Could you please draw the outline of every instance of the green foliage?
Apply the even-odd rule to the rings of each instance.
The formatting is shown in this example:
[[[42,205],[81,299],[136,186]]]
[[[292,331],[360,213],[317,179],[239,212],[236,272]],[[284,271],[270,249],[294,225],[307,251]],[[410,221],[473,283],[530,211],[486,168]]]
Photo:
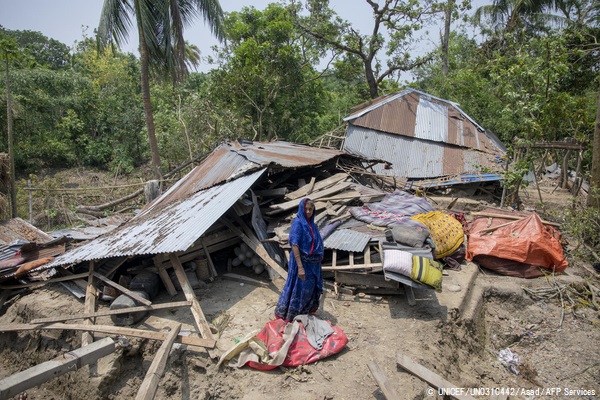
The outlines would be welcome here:
[[[588,248],[598,252],[600,251],[600,209],[593,207],[577,207],[564,210],[564,222],[562,226],[566,233],[576,238],[578,242],[577,251],[578,255],[588,254]]]
[[[0,33],[15,39],[21,51],[25,54],[29,56],[29,59],[23,59],[16,65],[24,67],[33,65],[56,70],[65,68],[69,63],[69,48],[64,44],[54,39],[46,37],[43,33],[26,30],[9,30],[0,26]]]
[[[240,120],[248,122],[251,131],[240,132],[240,136],[264,140],[269,140],[276,137],[291,140],[305,140],[315,135],[316,121],[326,100],[321,83],[313,66],[318,61],[309,50],[302,47],[304,42],[301,33],[296,30],[290,11],[277,4],[271,4],[263,12],[252,8],[245,8],[240,12],[234,12],[226,16],[225,24],[228,41],[226,45],[219,50],[217,60],[220,68],[213,75],[211,91],[223,106],[232,108]]]

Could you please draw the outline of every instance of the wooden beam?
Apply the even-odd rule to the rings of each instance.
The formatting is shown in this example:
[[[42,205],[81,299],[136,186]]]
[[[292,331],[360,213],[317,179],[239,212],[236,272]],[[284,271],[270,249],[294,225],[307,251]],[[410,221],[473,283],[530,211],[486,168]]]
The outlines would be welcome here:
[[[94,271],[93,275],[108,285],[113,287],[135,300],[147,306],[152,305],[152,302],[144,298],[132,291],[95,272]]]
[[[353,266],[345,265],[347,266],[338,266],[340,265],[334,266],[323,266],[322,269],[324,271],[348,271],[360,269],[370,269],[380,267],[384,266],[383,265],[383,264],[379,262],[380,263],[360,264],[356,264]]]
[[[203,338],[214,341],[212,333],[201,308],[199,302],[187,277],[183,267],[176,254],[170,253],[169,256],[178,280],[187,300],[191,302],[191,311],[194,317],[197,326]]]
[[[40,318],[30,321],[31,324],[38,324],[59,322],[79,319],[94,318],[102,316],[106,316],[122,314],[145,311],[152,311],[164,309],[168,309],[191,306],[191,302],[187,301],[183,301],[179,302],[174,302],[162,304],[154,304],[150,306],[141,306],[121,309],[101,311],[89,314],[72,315],[43,318]]]
[[[96,304],[97,291],[93,283],[94,263],[92,259],[89,263],[88,280],[85,300],[84,313],[89,314],[94,313]],[[82,346],[86,346],[94,341],[93,334],[85,331],[82,335]],[[93,325],[96,319],[85,319],[84,322],[85,325]]]
[[[351,186],[353,182],[340,182],[334,186],[324,190],[312,193],[310,197],[313,201],[318,199],[332,195],[342,191]],[[267,214],[277,213],[277,212],[290,210],[298,207],[302,199],[298,198],[284,203],[274,204],[269,207],[271,211]]]
[[[382,275],[368,274],[364,274],[340,271],[335,271],[334,273],[335,281],[338,283],[353,286],[366,286],[370,287],[393,288],[395,289],[400,287],[398,282],[384,279],[386,278]]]
[[[211,280],[218,276],[217,272],[209,252],[205,243],[203,239],[201,237],[200,241],[208,262],[208,265],[210,269],[211,277],[212,275]]]
[[[368,364],[368,367],[375,380],[383,394],[386,400],[398,400],[401,398],[396,391],[392,386],[386,376],[384,372],[379,365],[375,360],[371,360]]]
[[[160,379],[164,372],[169,353],[175,340],[176,339],[181,328],[181,324],[179,323],[170,331],[167,337],[157,352],[148,370],[137,394],[136,400],[153,400],[157,390]]]
[[[479,216],[512,220],[517,220],[522,219],[527,217],[529,216],[516,216],[500,214],[481,212],[473,212],[472,215]],[[555,227],[560,227],[561,225],[562,224],[547,221],[543,220],[541,220],[543,224],[548,225]]]
[[[75,280],[88,277],[90,273],[87,272],[83,273],[77,274],[50,279],[45,281],[33,282],[27,284],[13,285],[0,285],[0,289],[14,289],[29,288],[46,285],[46,284],[66,281]]]
[[[230,221],[225,217],[221,220],[226,225],[242,239],[263,261],[283,278],[287,280],[287,272],[272,259],[262,244],[258,240],[255,236],[250,237],[243,232],[238,228]]]
[[[308,189],[312,189],[312,191],[318,191],[324,189],[337,183],[338,182],[348,178],[348,174],[342,172],[325,179],[318,182],[311,188],[307,185],[304,186],[293,192],[289,193],[285,196],[285,199],[290,200],[298,199],[307,195]]]
[[[153,259],[155,265],[158,271],[158,273],[170,296],[172,297],[177,295],[177,291],[174,286],[163,263],[163,258],[162,254],[157,254]]]
[[[94,343],[66,353],[52,360],[40,364],[0,380],[0,399],[8,399],[18,395],[26,390],[40,385],[56,377],[80,368],[91,363],[95,363],[98,359],[114,352],[116,347],[112,338],[106,338]]]
[[[418,377],[432,386],[437,389],[441,388],[448,389],[455,388],[457,387],[436,373],[415,362],[403,353],[399,351],[397,353],[397,365],[405,370]],[[448,393],[449,396],[456,399],[462,399],[475,400],[475,398],[467,394],[461,395],[457,389],[456,394]]]
[[[14,324],[0,325],[0,332],[15,332],[27,330],[63,330],[92,331],[112,335],[119,335],[143,338],[154,340],[166,340],[167,333],[132,328],[120,327],[108,325],[95,325],[73,324],[61,324],[57,323],[48,325],[40,324]],[[177,342],[188,345],[209,348],[214,348],[216,341],[213,339],[206,339],[189,336],[184,336],[178,335]]]

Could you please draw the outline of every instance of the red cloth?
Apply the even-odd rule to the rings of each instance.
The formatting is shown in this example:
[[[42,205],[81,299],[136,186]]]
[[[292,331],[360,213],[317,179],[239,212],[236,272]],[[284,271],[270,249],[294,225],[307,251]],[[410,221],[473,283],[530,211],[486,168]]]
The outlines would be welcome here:
[[[340,352],[346,346],[348,339],[344,332],[338,327],[332,326],[334,333],[327,338],[324,342],[321,350],[317,350],[310,345],[307,339],[306,332],[302,323],[298,322],[300,326],[299,330],[290,347],[282,366],[287,367],[292,367],[311,363]],[[288,322],[281,319],[276,319],[267,323],[263,329],[256,336],[264,342],[270,354],[278,351],[284,342],[283,337],[283,331]],[[277,366],[268,365],[251,361],[245,364],[253,368],[261,370],[271,370],[277,368]]]

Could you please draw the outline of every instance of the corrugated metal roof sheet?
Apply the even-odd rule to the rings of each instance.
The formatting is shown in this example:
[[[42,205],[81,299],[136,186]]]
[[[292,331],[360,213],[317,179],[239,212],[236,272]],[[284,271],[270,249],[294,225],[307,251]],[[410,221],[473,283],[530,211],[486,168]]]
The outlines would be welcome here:
[[[482,168],[488,169],[492,171],[499,171],[501,166],[497,155],[451,145],[445,143],[418,139],[410,137],[394,135],[357,126],[349,125],[346,135],[344,148],[368,157],[376,157],[388,161],[393,165],[389,169],[381,164],[373,166],[374,171],[381,175],[408,178],[428,178],[465,173],[476,173]]]
[[[371,236],[367,234],[348,229],[337,229],[324,240],[324,248],[353,252],[363,252],[371,237]]]
[[[249,175],[243,176],[229,183],[211,187],[193,194],[184,199],[171,203],[157,211],[141,214],[131,220],[114,231],[67,253],[45,267],[49,267],[111,257],[150,254],[169,253],[186,250],[228,210],[256,181],[266,169],[262,169]]]
[[[1,222],[0,225],[0,244],[9,244],[15,240],[20,239],[24,239],[30,242],[43,243],[49,242],[53,240],[53,237],[42,231],[20,218],[15,218],[10,220]]]
[[[352,124],[379,131],[405,136],[416,137],[428,140],[444,142],[460,146],[471,147],[482,151],[497,153],[506,151],[505,147],[496,136],[486,131],[471,118],[460,109],[456,103],[438,98],[414,89],[408,89],[393,95],[385,96],[360,109],[344,119]]]
[[[272,164],[287,168],[295,168],[320,164],[345,153],[337,150],[315,148],[281,141],[267,143],[247,141],[237,141],[235,142],[225,142],[215,149],[203,162],[175,184],[165,193],[143,209],[142,213],[162,207],[166,204],[185,197],[200,190],[208,188],[223,182],[230,181],[251,171],[265,167]]]

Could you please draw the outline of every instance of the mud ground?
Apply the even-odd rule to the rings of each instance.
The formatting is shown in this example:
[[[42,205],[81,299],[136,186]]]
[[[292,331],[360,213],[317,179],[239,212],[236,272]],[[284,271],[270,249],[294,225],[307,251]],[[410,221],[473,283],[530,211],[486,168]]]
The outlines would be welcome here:
[[[465,281],[457,292],[446,291],[439,297],[432,291],[415,291],[417,306],[409,306],[405,296],[389,296],[366,298],[326,293],[320,315],[343,329],[349,339],[347,347],[337,355],[316,363],[296,368],[281,368],[267,373],[250,369],[216,368],[216,357],[231,347],[235,340],[263,327],[272,317],[278,295],[275,290],[219,279],[196,291],[205,315],[220,331],[217,348],[210,353],[200,348],[175,346],[169,358],[165,376],[161,380],[156,399],[385,399],[366,365],[372,359],[378,363],[401,399],[443,398],[424,381],[396,366],[396,355],[398,350],[458,387],[509,390],[511,399],[534,399],[567,398],[547,391],[540,395],[531,391],[554,388],[595,391],[595,396],[573,395],[568,398],[597,398],[600,393],[600,346],[600,315],[598,310],[580,303],[573,308],[567,298],[532,299],[521,287],[546,288],[555,282],[546,278],[524,279],[498,276],[478,269],[471,263],[462,267],[465,274],[471,272],[474,279]],[[129,338],[115,353],[100,360],[95,377],[85,368],[63,375],[27,392],[29,399],[133,399],[160,344],[156,341]],[[79,347],[82,333],[54,331],[0,334],[0,377],[4,377]],[[56,284],[16,296],[0,310],[0,324],[27,322],[34,318],[83,312],[83,303]],[[140,328],[160,330],[178,321],[184,324],[183,330],[195,331],[191,314],[184,309],[158,311],[140,324]],[[562,284],[589,281],[599,288],[598,276],[585,261],[575,261],[556,282]],[[510,371],[498,361],[498,351],[508,348],[520,357],[519,374]],[[156,303],[184,300],[182,293],[172,299],[164,292]],[[99,324],[110,323],[108,316],[97,320]],[[490,398],[489,393],[474,396],[481,399]]]

